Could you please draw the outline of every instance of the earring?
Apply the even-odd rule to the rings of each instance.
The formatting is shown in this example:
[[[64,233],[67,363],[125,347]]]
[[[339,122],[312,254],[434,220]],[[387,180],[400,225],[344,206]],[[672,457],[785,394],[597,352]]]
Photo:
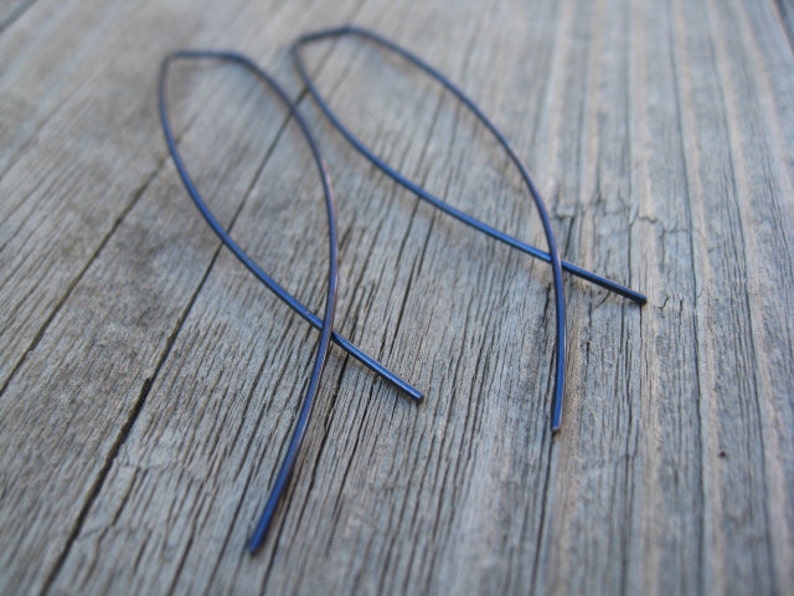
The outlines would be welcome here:
[[[423,394],[333,331],[338,273],[338,242],[335,210],[329,177],[317,145],[303,118],[284,91],[271,77],[248,58],[238,53],[219,51],[188,50],[176,52],[165,58],[161,66],[158,94],[161,123],[169,151],[186,189],[197,207],[215,233],[242,263],[263,283],[296,312],[321,331],[321,339],[317,347],[309,383],[289,445],[259,521],[249,544],[249,550],[253,553],[261,546],[294,466],[312,412],[314,401],[331,342],[334,340],[352,355],[417,399],[421,399]],[[320,176],[325,200],[328,229],[328,280],[323,319],[319,318],[276,282],[233,240],[208,207],[198,191],[181,157],[171,128],[167,107],[166,83],[169,64],[178,59],[214,59],[238,64],[266,83],[295,118],[309,146]]]
[[[293,45],[292,50],[300,73],[310,93],[332,124],[355,149],[391,178],[430,204],[467,225],[497,240],[534,257],[550,263],[552,267],[556,312],[556,363],[554,396],[551,419],[552,432],[559,431],[562,416],[565,378],[565,343],[566,339],[565,304],[562,282],[562,269],[627,298],[641,305],[647,300],[644,295],[565,261],[560,258],[550,220],[543,200],[533,182],[525,165],[510,145],[505,137],[485,115],[479,107],[443,74],[412,53],[379,34],[357,26],[348,25],[343,27],[321,30],[300,36]],[[467,107],[486,127],[505,150],[513,163],[518,169],[540,215],[549,252],[542,251],[488,225],[448,204],[402,174],[378,156],[353,134],[340,120],[319,92],[307,70],[301,54],[301,48],[305,45],[322,40],[339,38],[345,36],[356,36],[373,43],[399,56],[437,81]]]

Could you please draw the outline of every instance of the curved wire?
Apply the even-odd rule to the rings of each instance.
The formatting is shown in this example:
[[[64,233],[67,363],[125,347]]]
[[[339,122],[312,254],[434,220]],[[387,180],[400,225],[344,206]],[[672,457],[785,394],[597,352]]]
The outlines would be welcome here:
[[[562,279],[562,265],[550,219],[543,200],[535,186],[524,164],[503,135],[471,99],[442,74],[410,52],[378,34],[363,28],[351,25],[323,30],[303,35],[292,46],[300,73],[315,100],[332,123],[351,144],[374,164],[393,179],[436,207],[465,223],[499,240],[550,262],[552,268],[556,313],[556,351],[554,397],[551,416],[551,427],[553,432],[559,431],[561,423],[565,383],[566,342],[565,303]],[[372,152],[342,124],[317,90],[300,56],[300,47],[304,44],[327,38],[341,37],[347,35],[356,35],[369,40],[397,54],[432,77],[458,98],[486,127],[503,147],[520,173],[532,197],[541,219],[549,251],[545,253],[522,243],[509,236],[450,206],[401,174]]]
[[[437,208],[462,222],[507,245],[540,260],[551,263],[551,254],[507,234],[453,207],[406,177],[375,154],[345,126],[322,97],[310,77],[300,54],[300,46],[317,41],[349,35],[357,35],[382,46],[400,56],[429,75],[451,92],[479,118],[503,146],[516,164],[522,163],[512,149],[506,139],[487,118],[475,103],[470,99],[453,83],[437,70],[409,51],[376,33],[354,25],[317,31],[300,36],[292,46],[299,71],[313,97],[334,126],[356,150],[391,178]],[[647,297],[641,293],[563,260],[561,264],[565,271],[641,305],[647,303]],[[526,171],[523,164],[518,168]]]
[[[317,346],[309,383],[289,445],[259,521],[249,544],[249,550],[253,553],[261,546],[294,466],[313,408],[314,400],[330,346],[335,313],[338,269],[338,240],[334,204],[329,178],[316,144],[305,122],[283,90],[271,77],[243,55],[221,51],[187,50],[173,53],[165,58],[161,67],[158,92],[161,121],[169,149],[182,179],[192,198],[215,231],[225,240],[230,240],[226,231],[221,228],[202,200],[186,169],[179,153],[171,130],[167,111],[166,86],[168,67],[173,60],[210,58],[234,62],[241,65],[267,83],[296,119],[309,145],[320,175],[325,199],[329,238],[328,247],[329,252],[328,281],[323,319],[320,326],[321,336]],[[253,262],[234,244],[237,249],[232,251],[251,269]],[[271,279],[272,285],[278,285]]]
[[[322,320],[272,278],[237,244],[205,203],[185,166],[177,147],[168,115],[164,83],[165,72],[168,62],[174,59],[211,58],[237,62],[257,74],[264,76],[257,66],[242,55],[227,51],[181,51],[173,54],[164,61],[161,74],[159,94],[159,105],[162,128],[171,155],[185,187],[196,206],[211,228],[225,245],[250,272],[288,306],[305,320],[318,329],[322,328]],[[332,338],[335,343],[368,368],[407,394],[415,400],[420,401],[424,398],[424,393],[403,379],[359,348],[339,333],[333,331]]]

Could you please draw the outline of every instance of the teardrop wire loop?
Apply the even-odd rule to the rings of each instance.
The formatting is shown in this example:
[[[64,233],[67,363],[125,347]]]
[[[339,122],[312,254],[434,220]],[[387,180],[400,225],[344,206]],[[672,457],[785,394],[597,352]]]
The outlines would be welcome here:
[[[556,345],[554,397],[552,404],[551,423],[552,432],[557,432],[561,425],[565,387],[566,339],[566,316],[562,276],[562,265],[550,219],[542,197],[532,181],[527,169],[501,132],[490,121],[474,102],[442,74],[405,49],[376,33],[357,26],[349,25],[338,28],[332,28],[303,35],[293,44],[293,51],[299,71],[312,96],[335,127],[358,151],[389,176],[434,206],[496,239],[550,262],[552,269],[556,316]],[[428,74],[456,96],[486,127],[503,147],[513,163],[518,169],[540,215],[548,247],[548,253],[524,244],[509,236],[452,207],[394,169],[370,150],[342,124],[316,88],[300,55],[301,45],[323,39],[339,37],[346,35],[356,35],[374,42],[399,55]]]
[[[454,95],[475,114],[504,147],[523,174],[528,171],[505,138],[470,98],[444,75],[414,54],[375,32],[353,25],[348,25],[304,34],[299,37],[292,47],[299,71],[316,102],[334,126],[356,150],[392,179],[437,208],[462,222],[507,245],[540,260],[551,263],[551,254],[507,234],[453,207],[403,175],[374,153],[343,124],[320,94],[308,72],[300,52],[301,46],[318,41],[352,35],[362,37],[395,53],[433,78]],[[561,263],[563,270],[641,305],[646,303],[647,297],[641,293],[562,259]]]
[[[249,551],[253,554],[262,544],[290,477],[311,416],[316,394],[327,357],[332,337],[335,312],[338,270],[338,240],[335,211],[329,177],[315,141],[302,117],[286,94],[271,77],[245,56],[232,52],[204,50],[186,50],[173,53],[164,59],[160,73],[158,96],[161,121],[167,144],[183,182],[199,209],[216,232],[232,250],[259,278],[266,277],[271,283],[265,282],[268,287],[279,286],[267,276],[259,276],[257,272],[263,273],[237,245],[230,238],[207,208],[188,173],[179,153],[171,130],[167,109],[166,84],[168,69],[171,62],[178,59],[215,59],[239,64],[267,83],[270,88],[287,107],[298,123],[309,145],[320,175],[325,200],[328,229],[328,279],[323,319],[320,324],[321,337],[316,349],[314,361],[308,385],[288,447],[258,523],[248,545]],[[273,290],[284,300],[283,294]]]
[[[184,185],[194,203],[213,231],[242,264],[262,283],[295,312],[317,329],[322,329],[323,321],[264,271],[236,242],[217,219],[204,201],[184,164],[172,131],[167,109],[164,78],[166,72],[161,72],[159,104],[162,129],[172,158]],[[337,332],[333,330],[332,337],[333,341],[354,358],[416,401],[421,401],[424,397],[424,393],[389,369]],[[168,62],[177,59],[209,58],[237,62],[250,70],[260,68],[244,56],[234,52],[220,51],[183,50],[170,55],[163,64],[163,70],[167,69]],[[265,74],[260,70],[254,71],[259,77]]]

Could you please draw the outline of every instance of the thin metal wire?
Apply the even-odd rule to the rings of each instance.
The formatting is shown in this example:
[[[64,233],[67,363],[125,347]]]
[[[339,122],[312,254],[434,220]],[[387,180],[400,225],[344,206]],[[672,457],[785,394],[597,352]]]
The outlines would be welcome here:
[[[265,274],[231,238],[208,209],[187,171],[177,147],[171,130],[167,108],[166,80],[170,62],[179,59],[213,59],[233,62],[240,65],[267,83],[270,88],[287,107],[298,123],[309,146],[320,175],[325,201],[328,230],[328,248],[329,252],[328,279],[323,320],[318,322],[321,334],[316,350],[310,379],[288,447],[258,523],[249,543],[249,550],[254,553],[262,544],[291,474],[310,419],[318,387],[332,339],[336,300],[338,269],[338,238],[335,211],[329,177],[315,141],[301,115],[281,87],[264,71],[243,55],[234,52],[203,50],[188,50],[176,52],[166,57],[162,64],[159,81],[158,96],[161,122],[168,147],[181,178],[191,197],[212,228],[237,257],[262,281],[297,312],[307,312],[304,306],[288,294],[271,278]],[[310,322],[314,322],[312,318],[304,315]]]
[[[159,98],[161,122],[167,145],[180,176],[192,200],[209,225],[219,238],[249,271],[287,305],[304,319],[318,329],[322,328],[322,320],[266,273],[234,240],[217,219],[202,198],[186,168],[179,152],[170,124],[166,102],[163,74],[161,74]],[[333,341],[353,357],[415,400],[420,401],[424,398],[424,393],[406,381],[362,350],[335,330],[332,335]],[[213,58],[237,62],[249,68],[259,68],[244,57],[234,52],[181,51],[171,55],[164,63],[164,70],[170,60],[177,58]]]
[[[378,34],[360,27],[349,25],[338,28],[333,28],[302,35],[292,47],[300,73],[315,100],[332,123],[357,150],[393,179],[436,207],[465,223],[497,239],[517,248],[526,246],[503,233],[450,206],[401,174],[372,152],[343,125],[317,90],[301,58],[300,47],[305,44],[323,39],[352,35],[363,37],[399,55],[428,74],[456,96],[490,131],[507,152],[511,160],[518,169],[532,197],[541,219],[548,247],[548,254],[531,247],[532,251],[524,250],[549,262],[552,268],[556,315],[556,346],[554,399],[552,404],[551,425],[552,432],[557,432],[561,424],[565,386],[566,338],[565,303],[562,279],[562,265],[550,219],[542,197],[532,181],[527,169],[504,136],[490,121],[474,102],[441,73],[410,52]]]
[[[300,52],[301,46],[312,42],[350,35],[357,35],[384,47],[400,56],[432,77],[452,93],[478,117],[509,153],[510,157],[526,177],[525,182],[529,177],[526,168],[507,141],[473,101],[469,98],[453,83],[440,72],[406,49],[376,33],[354,25],[317,31],[300,36],[293,46],[293,50],[299,70],[311,94],[334,126],[356,150],[391,178],[437,208],[464,223],[495,239],[531,256],[549,263],[551,259],[550,254],[496,229],[448,204],[402,174],[376,155],[343,124],[320,94],[308,73]],[[641,305],[646,303],[647,299],[645,295],[562,259],[561,264],[565,271]]]

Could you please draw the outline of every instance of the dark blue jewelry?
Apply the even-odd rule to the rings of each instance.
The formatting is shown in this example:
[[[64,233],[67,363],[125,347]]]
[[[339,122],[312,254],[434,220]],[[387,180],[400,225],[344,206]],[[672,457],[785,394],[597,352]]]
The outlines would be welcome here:
[[[437,208],[468,225],[510,246],[552,264],[557,324],[555,387],[551,419],[551,429],[556,432],[560,427],[562,414],[565,378],[565,304],[562,283],[562,269],[641,304],[647,302],[644,295],[560,259],[549,217],[543,201],[530,176],[526,167],[503,135],[470,98],[444,75],[412,53],[376,33],[357,26],[349,25],[343,27],[321,30],[300,36],[292,47],[299,71],[310,93],[334,126],[363,156],[394,180]],[[519,170],[540,215],[549,249],[548,253],[504,233],[451,206],[422,187],[407,178],[375,154],[342,123],[316,88],[301,57],[301,46],[321,40],[341,37],[347,35],[357,36],[373,42],[398,55],[433,78],[454,95],[481,121],[503,147],[514,164]]]
[[[304,437],[332,338],[360,360],[407,391],[415,398],[421,398],[421,394],[339,336],[334,337],[333,327],[335,311],[338,270],[338,241],[335,212],[330,180],[315,141],[302,117],[281,87],[265,72],[249,59],[238,53],[221,51],[187,50],[176,52],[165,58],[161,68],[158,94],[161,122],[167,145],[177,169],[190,196],[208,223],[223,242],[250,271],[288,305],[321,331],[321,337],[316,352],[309,383],[289,445],[259,521],[249,544],[249,550],[254,553],[262,544],[295,464],[296,457]],[[167,108],[166,84],[168,68],[171,62],[178,59],[202,59],[206,58],[228,61],[241,65],[266,83],[296,119],[309,146],[320,175],[325,199],[329,236],[328,284],[325,302],[324,316],[321,320],[265,273],[239,246],[214,216],[200,195],[180,155],[171,129]]]

